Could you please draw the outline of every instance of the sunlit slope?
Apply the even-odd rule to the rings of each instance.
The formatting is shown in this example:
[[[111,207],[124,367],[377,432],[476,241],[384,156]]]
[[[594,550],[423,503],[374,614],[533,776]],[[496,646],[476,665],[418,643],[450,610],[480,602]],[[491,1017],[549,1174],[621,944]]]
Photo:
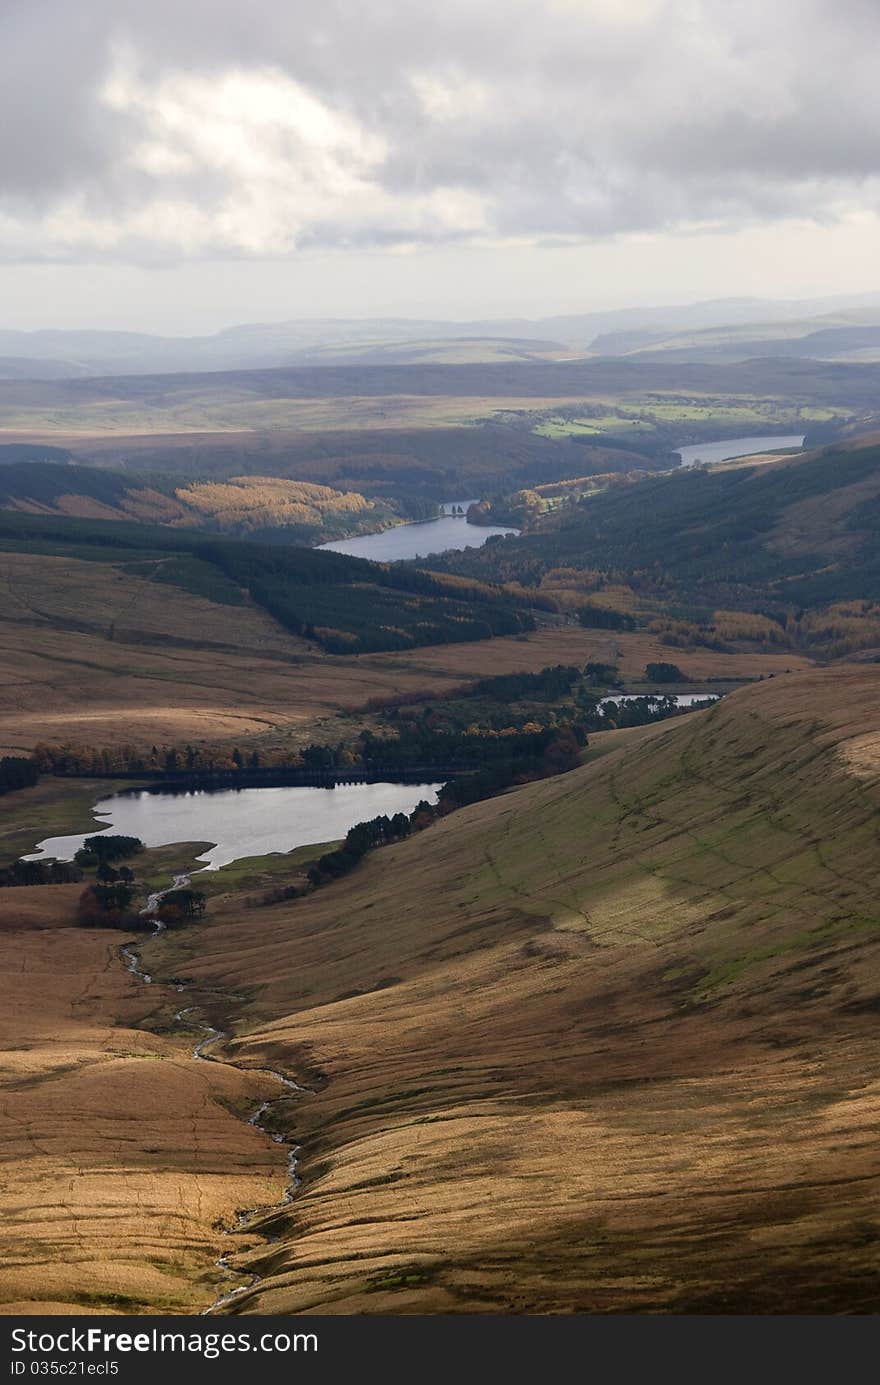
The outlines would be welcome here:
[[[333,656],[284,629],[241,590],[219,581],[205,564],[166,553],[138,554],[60,546],[58,553],[0,551],[0,752],[29,751],[40,742],[67,742],[86,747],[218,744],[293,748],[314,741],[335,744],[343,736],[354,738],[366,722],[362,710],[369,700],[423,690],[443,690],[482,676],[608,658],[607,632],[570,627],[534,631],[526,638],[511,637],[360,656]],[[751,677],[805,662],[791,653],[728,654],[702,649],[678,656],[687,674],[698,679]],[[639,678],[647,662],[664,658],[667,652],[656,634],[623,634],[616,644],[624,675]]]
[[[463,553],[449,553],[435,561],[438,568],[486,581],[508,581],[523,573],[551,584],[556,568],[604,573],[606,581],[629,586],[643,603],[693,617],[708,612],[764,613],[776,623],[779,643],[820,646],[832,657],[855,650],[834,647],[839,620],[870,614],[880,594],[880,448],[873,437],[757,465],[723,466],[694,471],[684,468],[628,486],[614,487],[583,504],[562,508],[522,537]],[[860,645],[873,648],[877,633],[864,625]],[[805,612],[824,614],[800,627]]]
[[[0,1315],[196,1312],[213,1298],[217,1258],[225,1248],[222,1229],[231,1206],[280,1196],[284,1163],[245,1119],[272,1086],[267,1078],[191,1061],[191,1040],[185,1032],[149,1033],[143,1022],[156,1009],[157,997],[121,965],[118,932],[74,927],[77,885],[0,890],[0,965],[5,979],[0,1021],[0,1151],[3,1245],[0,1267]]]
[[[877,737],[880,733],[880,669],[853,668],[774,679],[734,695],[716,709],[635,734],[593,765],[460,812],[404,845],[377,853],[349,878],[305,900],[246,912],[234,898],[216,904],[210,925],[156,945],[156,963],[251,996],[242,1006],[232,1051],[238,1061],[276,1063],[319,1089],[290,1103],[283,1122],[302,1147],[303,1185],[291,1206],[267,1215],[264,1230],[278,1241],[241,1262],[263,1276],[234,1311],[819,1311],[876,1308],[879,1300],[876,1212],[880,1158],[873,1135],[880,1095],[875,1034],[880,978]]]
[[[876,406],[878,371],[876,363],[847,365],[813,360],[764,359],[715,364],[659,359],[644,362],[615,358],[584,360],[576,347],[574,359],[494,359],[456,364],[447,362],[322,364],[287,368],[148,374],[60,380],[0,380],[0,428],[8,433],[38,430],[42,443],[50,435],[176,433],[207,431],[299,429],[383,429],[470,424],[499,410],[547,408],[586,400],[655,402],[660,396],[679,403],[737,398],[743,404],[774,401],[790,409],[861,411]]]
[[[92,467],[37,461],[0,464],[0,507],[25,513],[129,521],[187,529],[203,529],[245,537],[283,528],[286,540],[304,544],[379,528],[390,519],[387,509],[378,509],[358,493],[270,476],[234,476],[223,482],[196,481],[177,488],[162,481],[159,489],[142,479]]]

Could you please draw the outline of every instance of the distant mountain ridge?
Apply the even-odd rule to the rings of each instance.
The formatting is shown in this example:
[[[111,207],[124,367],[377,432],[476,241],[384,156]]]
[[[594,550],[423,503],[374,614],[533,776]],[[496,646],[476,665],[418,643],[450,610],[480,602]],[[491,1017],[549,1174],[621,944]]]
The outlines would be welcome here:
[[[689,304],[617,309],[532,319],[518,318],[459,321],[399,318],[305,319],[236,325],[210,335],[172,337],[125,331],[46,329],[32,331],[0,329],[0,379],[51,379],[91,376],[253,369],[302,364],[380,363],[391,360],[469,360],[554,358],[570,354],[613,354],[651,348],[678,334],[698,334],[709,329],[742,328],[750,324],[783,324],[815,318],[816,331],[823,326],[822,318],[834,313],[880,326],[880,293],[804,300],[775,301],[749,297],[702,301]],[[772,333],[763,344],[776,340]]]

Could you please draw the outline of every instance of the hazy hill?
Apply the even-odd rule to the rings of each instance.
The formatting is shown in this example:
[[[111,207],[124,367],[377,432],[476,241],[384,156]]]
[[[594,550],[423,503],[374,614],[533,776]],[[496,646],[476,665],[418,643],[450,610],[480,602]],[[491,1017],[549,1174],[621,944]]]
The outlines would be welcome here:
[[[0,330],[0,357],[13,358],[5,368],[0,359],[0,378],[40,377],[59,370],[71,376],[240,369],[302,364],[349,352],[353,360],[374,353],[391,353],[402,343],[440,343],[471,338],[483,345],[472,347],[468,359],[484,359],[487,346],[492,354],[546,354],[563,345],[580,352],[592,348],[599,334],[630,332],[666,335],[727,325],[786,320],[865,306],[876,311],[877,295],[849,295],[825,299],[784,301],[738,298],[654,307],[637,307],[531,319],[519,318],[455,321],[391,318],[355,319],[295,319],[272,323],[236,325],[210,335],[166,337],[137,332],[57,329],[30,331]]]
[[[385,342],[335,343],[317,348],[302,359],[312,364],[335,364],[360,362],[378,365],[385,363],[416,364],[475,364],[511,360],[562,360],[571,358],[573,348],[563,343],[532,338],[459,336],[455,337]]]
[[[37,357],[0,356],[0,380],[62,379],[93,374],[87,365],[67,360]]]
[[[790,358],[836,361],[867,362],[880,359],[880,312],[880,308],[806,319],[714,327],[691,333],[624,332],[599,335],[590,350],[600,355],[626,356],[641,361],[659,360],[680,362],[733,363],[757,357]]]
[[[880,951],[876,833],[880,786],[880,670],[840,669],[779,678],[734,694],[710,712],[612,739],[597,763],[456,813],[405,844],[377,852],[345,881],[300,900],[248,910],[232,890],[195,934],[168,934],[147,949],[153,975],[189,976],[211,1022],[235,1029],[225,1053],[250,1066],[280,1068],[315,1090],[278,1104],[274,1119],[298,1146],[303,1183],[292,1203],[264,1213],[259,1224],[267,1243],[233,1264],[260,1278],[227,1309],[234,1313],[505,1311],[874,1312],[879,1292],[875,1213],[880,1161],[871,1131],[878,1117],[875,1037]],[[248,997],[231,1005],[217,998],[233,989]]]
[[[0,381],[0,427],[14,432],[142,434],[148,432],[271,430],[296,427],[304,430],[414,427],[424,418],[430,427],[443,427],[548,407],[554,401],[637,402],[649,409],[663,403],[673,412],[694,402],[709,410],[737,398],[742,405],[771,401],[795,414],[798,409],[862,411],[875,410],[880,384],[880,365],[774,359],[725,364],[667,361],[660,356],[649,361],[620,358],[560,361],[514,360],[459,364],[358,363],[258,370],[148,374],[49,381]]]

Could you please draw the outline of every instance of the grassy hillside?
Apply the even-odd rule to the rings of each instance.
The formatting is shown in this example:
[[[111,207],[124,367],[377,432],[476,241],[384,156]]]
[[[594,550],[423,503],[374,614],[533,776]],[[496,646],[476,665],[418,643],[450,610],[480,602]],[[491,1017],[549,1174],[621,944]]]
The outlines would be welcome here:
[[[235,1266],[261,1278],[231,1305],[234,1312],[628,1311],[773,1312],[873,1311],[878,1304],[875,1210],[880,1165],[871,1131],[879,1113],[874,1036],[880,940],[876,827],[880,788],[880,672],[852,668],[792,675],[736,693],[709,712],[615,737],[607,753],[582,769],[463,810],[407,843],[376,852],[345,882],[301,900],[244,911],[234,895],[216,898],[205,926],[148,945],[153,974],[193,976],[204,1013],[236,1032],[224,1054],[246,1064],[279,1066],[316,1090],[276,1104],[274,1120],[301,1148],[302,1186],[291,1204],[262,1215],[265,1248],[240,1255]],[[248,998],[231,1005],[216,996],[233,988]]]
[[[101,519],[60,518],[0,511],[0,551],[68,556],[79,560],[124,563],[127,571],[204,596],[222,604],[240,604],[246,595],[291,633],[306,638],[332,653],[352,653],[490,638],[495,635],[514,635],[535,627],[524,601],[482,584],[305,548],[240,542],[201,535],[192,531]]]
[[[404,364],[484,364],[492,362],[570,359],[573,353],[572,348],[559,342],[527,337],[523,338],[467,335],[448,337],[405,340],[349,342],[342,341],[319,347],[303,354],[303,362],[328,365],[361,362],[378,365],[386,363]]]
[[[39,741],[91,747],[214,746],[290,751],[314,741],[334,745],[355,739],[365,725],[375,726],[366,704],[405,694],[442,695],[469,680],[497,673],[534,672],[550,665],[609,659],[608,632],[567,625],[481,640],[348,655],[328,654],[317,642],[292,634],[211,563],[173,549],[184,531],[157,531],[157,538],[173,548],[132,549],[50,541],[44,530],[60,522],[9,514],[0,523],[43,527],[42,539],[0,538],[0,749],[29,750]],[[796,655],[768,650],[752,654],[724,654],[702,649],[675,656],[696,679],[754,677],[803,663]],[[639,632],[619,637],[619,661],[625,677],[639,678],[647,662],[665,657],[657,636]],[[124,524],[105,524],[111,535],[125,530]],[[401,593],[398,603],[403,610],[413,594]],[[393,589],[385,588],[383,600],[395,600]]]
[[[565,573],[582,574],[581,591],[612,591],[611,605],[618,599],[641,604],[645,620],[657,612],[703,628],[703,639],[737,638],[717,632],[727,613],[731,632],[738,613],[752,620],[753,639],[766,638],[780,646],[825,645],[832,654],[880,643],[877,621],[880,591],[880,447],[873,445],[836,447],[757,466],[741,465],[650,477],[633,486],[619,486],[536,520],[531,533],[439,560],[437,566],[489,580],[525,582],[550,591]]]

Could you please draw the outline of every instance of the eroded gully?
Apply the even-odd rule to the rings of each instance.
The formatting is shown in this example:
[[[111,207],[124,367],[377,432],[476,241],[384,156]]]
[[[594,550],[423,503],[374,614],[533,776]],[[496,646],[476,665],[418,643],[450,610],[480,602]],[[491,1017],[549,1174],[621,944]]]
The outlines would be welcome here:
[[[229,1037],[228,1033],[194,1017],[199,1006],[188,1006],[177,1010],[173,1017],[175,1023],[200,1033],[200,1037],[190,1050],[194,1059],[207,1062],[220,1061],[249,1073],[255,1072],[272,1078],[288,1091],[312,1095],[314,1090],[301,1085],[278,1069],[246,1068],[224,1059],[214,1059],[206,1050],[213,1045]],[[288,1146],[287,1179],[283,1197],[277,1206],[290,1204],[301,1181],[296,1171],[300,1147],[283,1134],[268,1128],[265,1119],[277,1103],[286,1098],[282,1095],[262,1101],[247,1119],[247,1124],[258,1130],[274,1143]],[[200,1315],[211,1315],[253,1288],[263,1277],[253,1271],[247,1271],[247,1280],[217,1297]],[[153,975],[141,967],[138,947],[133,943],[126,943],[119,949],[127,970],[145,984],[154,984]],[[153,938],[166,929],[166,925],[155,916],[166,890],[149,895],[141,915],[152,922]],[[233,1235],[245,1229],[268,1211],[266,1205],[239,1212],[235,1224],[226,1230],[225,1235]],[[215,1263],[226,1275],[240,1275],[229,1262],[236,1251],[230,1250],[219,1257]],[[185,888],[190,882],[188,875],[177,875],[169,889]],[[185,990],[186,982],[173,983],[177,991]]]

